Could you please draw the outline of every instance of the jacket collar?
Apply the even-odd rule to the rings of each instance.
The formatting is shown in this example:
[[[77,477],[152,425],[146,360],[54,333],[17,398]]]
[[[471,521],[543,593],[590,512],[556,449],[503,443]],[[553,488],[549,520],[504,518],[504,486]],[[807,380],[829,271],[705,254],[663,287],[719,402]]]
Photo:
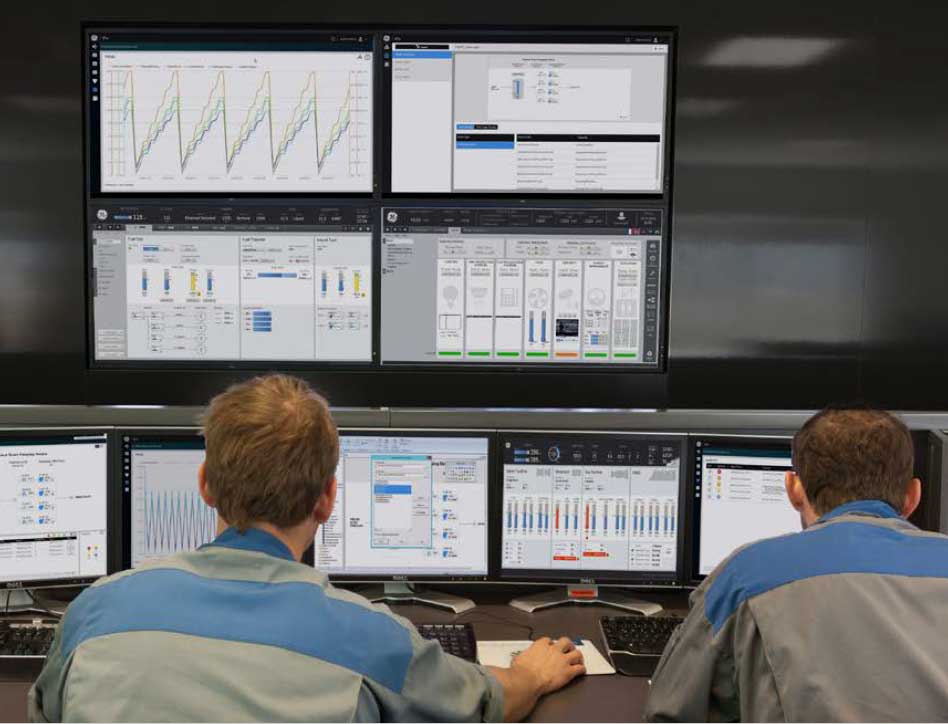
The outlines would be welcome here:
[[[837,507],[820,517],[817,522],[825,522],[846,515],[854,514],[888,519],[901,518],[899,514],[892,506],[885,502],[880,500],[860,500],[846,503]]]
[[[242,534],[235,527],[229,527],[206,546],[216,546],[241,550],[259,552],[279,558],[295,561],[295,557],[287,546],[275,536],[265,531],[250,527]]]

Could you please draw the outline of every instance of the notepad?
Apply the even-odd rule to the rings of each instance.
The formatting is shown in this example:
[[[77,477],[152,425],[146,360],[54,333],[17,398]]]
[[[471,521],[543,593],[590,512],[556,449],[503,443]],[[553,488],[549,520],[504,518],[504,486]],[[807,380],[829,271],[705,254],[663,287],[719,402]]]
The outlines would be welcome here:
[[[477,647],[478,661],[483,665],[488,665],[500,667],[509,667],[513,658],[531,646],[535,642],[527,640],[507,641],[487,641],[477,640]],[[592,641],[585,639],[577,647],[583,654],[587,675],[597,675],[616,674],[615,670],[601,653]]]

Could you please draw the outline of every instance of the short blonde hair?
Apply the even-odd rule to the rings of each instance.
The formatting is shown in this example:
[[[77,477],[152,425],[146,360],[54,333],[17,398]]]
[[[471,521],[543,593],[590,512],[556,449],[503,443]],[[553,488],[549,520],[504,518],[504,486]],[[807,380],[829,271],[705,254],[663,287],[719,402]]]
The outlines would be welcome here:
[[[209,491],[214,498],[221,517],[243,533],[253,522],[266,522],[280,528],[288,528],[300,523],[310,514],[335,472],[339,454],[338,433],[326,401],[301,379],[281,374],[270,374],[237,384],[212,399],[203,419],[206,448],[206,478]]]

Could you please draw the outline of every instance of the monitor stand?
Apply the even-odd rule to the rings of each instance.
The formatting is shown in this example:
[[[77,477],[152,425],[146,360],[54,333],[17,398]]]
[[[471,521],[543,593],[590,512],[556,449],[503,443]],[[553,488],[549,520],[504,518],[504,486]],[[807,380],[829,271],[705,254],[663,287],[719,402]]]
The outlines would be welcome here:
[[[393,603],[413,603],[448,609],[458,615],[474,608],[476,604],[470,599],[432,590],[425,588],[419,589],[413,584],[397,582],[395,583],[385,583],[381,589],[375,587],[359,592],[374,603],[378,602]]]
[[[61,617],[66,610],[57,610],[48,605],[49,602],[41,598],[31,589],[7,589],[6,591],[0,590],[0,615],[34,613],[48,616]]]
[[[624,595],[612,588],[601,588],[596,585],[569,585],[564,588],[558,588],[538,594],[514,599],[509,602],[510,607],[529,613],[560,605],[573,604],[596,604],[648,615],[656,614],[662,610],[661,605]]]

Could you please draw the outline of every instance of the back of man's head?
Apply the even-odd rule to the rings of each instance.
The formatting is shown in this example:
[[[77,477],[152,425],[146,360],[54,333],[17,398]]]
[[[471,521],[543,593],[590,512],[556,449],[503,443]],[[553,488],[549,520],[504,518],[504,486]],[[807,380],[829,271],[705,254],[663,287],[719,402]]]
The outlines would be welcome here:
[[[843,504],[858,500],[882,500],[901,513],[908,483],[913,477],[914,450],[911,436],[906,426],[894,415],[884,411],[865,409],[827,409],[810,418],[794,437],[792,448],[793,467],[802,482],[811,506],[817,514],[821,515]]]
[[[253,522],[269,523],[279,528],[289,528],[302,522],[313,512],[316,503],[335,473],[339,452],[338,434],[327,403],[301,379],[273,373],[235,385],[211,400],[203,421],[206,449],[205,469],[208,489],[222,518],[243,532]]]

